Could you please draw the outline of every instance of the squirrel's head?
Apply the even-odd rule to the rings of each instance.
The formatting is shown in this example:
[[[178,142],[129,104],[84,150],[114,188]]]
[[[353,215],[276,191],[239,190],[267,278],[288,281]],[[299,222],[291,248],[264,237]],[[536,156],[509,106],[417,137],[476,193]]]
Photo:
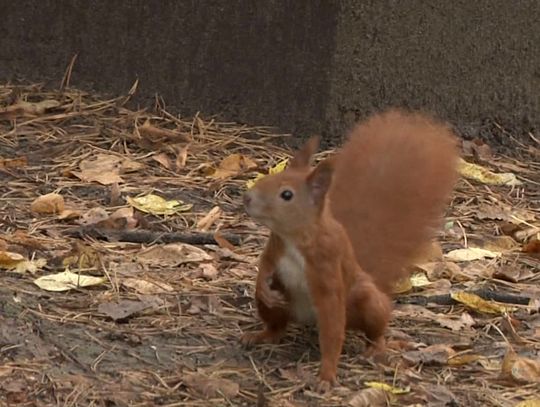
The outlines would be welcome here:
[[[315,168],[311,168],[311,158],[318,148],[320,138],[315,136],[309,139],[301,149],[297,151],[286,169],[282,172],[264,177],[260,180],[249,190],[244,195],[244,206],[249,216],[268,227],[274,232],[283,235],[293,235],[306,229],[317,221],[325,204],[326,196],[331,184],[333,171],[333,163],[331,159],[327,159],[318,164]]]

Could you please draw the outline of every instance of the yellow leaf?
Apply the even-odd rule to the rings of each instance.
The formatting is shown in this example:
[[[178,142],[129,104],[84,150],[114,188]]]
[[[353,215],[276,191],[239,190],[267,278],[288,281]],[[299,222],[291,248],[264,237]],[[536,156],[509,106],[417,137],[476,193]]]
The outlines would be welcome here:
[[[127,197],[128,203],[140,211],[156,215],[171,215],[180,212],[188,211],[194,206],[191,204],[185,204],[184,202],[177,200],[170,200],[168,201],[157,195],[150,194],[145,196],[133,198]]]
[[[269,169],[269,174],[271,175],[284,171],[288,163],[288,158],[284,159],[279,162],[274,166]]]
[[[412,287],[420,287],[430,285],[431,283],[424,273],[418,272],[420,273],[414,273],[410,278],[411,283]]]
[[[17,253],[10,252],[4,251],[0,251],[0,268],[8,269],[9,270],[15,268],[21,263],[25,261],[25,257]]]
[[[480,248],[471,247],[471,248],[453,250],[449,252],[444,256],[447,260],[456,262],[463,261],[470,261],[482,259],[487,258],[493,258],[500,257],[502,253]]]
[[[475,294],[460,291],[456,292],[451,292],[451,298],[479,312],[491,314],[502,314],[502,313],[514,311],[517,308],[513,307],[504,305],[491,301],[487,301],[483,299]]]
[[[288,158],[282,160],[268,170],[268,175],[272,175],[284,171],[288,163]],[[255,177],[247,182],[246,185],[247,189],[249,189],[253,187],[257,181],[265,177],[267,175],[262,173],[257,173]]]
[[[74,288],[92,286],[101,284],[107,281],[107,279],[103,277],[97,277],[77,274],[67,270],[66,271],[59,273],[38,278],[34,282],[39,288],[49,291],[67,291]]]
[[[540,407],[540,398],[534,398],[536,399],[531,399],[520,402],[514,406],[517,407]]]
[[[476,164],[468,163],[460,157],[458,169],[461,175],[467,178],[476,180],[485,184],[494,185],[520,185],[523,183],[518,180],[515,174],[511,173],[494,173],[487,169]]]
[[[398,388],[384,383],[378,382],[364,382],[365,385],[372,388],[376,388],[381,389],[389,393],[396,395],[402,394],[406,394],[410,392],[410,387],[404,388]]]
[[[395,294],[402,294],[411,290],[413,286],[410,278],[402,278],[397,281],[394,285],[393,292]]]

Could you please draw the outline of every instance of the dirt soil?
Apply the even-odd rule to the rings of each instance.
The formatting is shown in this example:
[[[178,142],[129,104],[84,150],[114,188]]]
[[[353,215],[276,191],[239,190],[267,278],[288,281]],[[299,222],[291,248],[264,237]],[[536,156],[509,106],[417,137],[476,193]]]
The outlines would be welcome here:
[[[275,142],[287,136],[272,135],[264,128],[222,123],[200,117],[179,118],[163,110],[158,100],[154,109],[133,112],[124,107],[130,95],[107,100],[72,89],[45,91],[38,84],[20,88],[2,85],[0,95],[0,405],[13,406],[364,406],[393,405],[408,406],[513,406],[540,393],[540,204],[540,144],[533,134],[528,145],[507,137],[514,147],[502,155],[481,142],[464,144],[464,158],[498,173],[513,173],[519,185],[494,185],[464,177],[457,186],[437,248],[415,268],[415,277],[401,288],[388,338],[388,353],[381,362],[363,358],[364,341],[358,334],[348,334],[339,369],[339,386],[323,396],[312,391],[310,385],[317,373],[319,357],[316,331],[292,325],[282,343],[245,350],[238,344],[241,333],[259,327],[253,300],[256,261],[269,231],[251,221],[241,209],[241,193],[257,171],[265,172],[290,154]],[[132,200],[150,193],[179,203],[165,215]],[[477,293],[467,305],[459,292]],[[69,284],[58,282],[58,276],[76,276]],[[453,252],[453,249],[480,248],[485,251]]]

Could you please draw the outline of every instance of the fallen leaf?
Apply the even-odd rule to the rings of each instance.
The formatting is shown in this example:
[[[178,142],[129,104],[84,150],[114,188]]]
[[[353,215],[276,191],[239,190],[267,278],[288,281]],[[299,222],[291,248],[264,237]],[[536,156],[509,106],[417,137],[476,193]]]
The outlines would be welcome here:
[[[107,302],[99,304],[98,311],[108,316],[116,321],[124,319],[134,314],[150,308],[154,308],[162,303],[154,298],[150,297],[147,299],[143,299],[142,301],[122,300],[118,302]]]
[[[406,277],[407,278],[401,278],[395,282],[392,292],[394,294],[402,294],[407,292],[411,290],[413,286],[410,278]]]
[[[156,143],[160,142],[162,143],[168,140],[177,141],[182,141],[187,142],[191,141],[191,136],[185,133],[181,133],[176,131],[160,128],[155,126],[150,123],[150,120],[147,119],[144,124],[138,127],[139,134],[144,137],[148,138],[150,142]]]
[[[492,276],[493,278],[511,282],[516,283],[532,276],[533,275],[532,271],[528,268],[525,269],[517,265],[504,265],[499,267],[493,272]]]
[[[533,398],[535,399],[531,399],[523,401],[522,401],[515,405],[514,407],[540,407],[540,398]]]
[[[364,382],[364,386],[365,385],[371,388],[376,388],[381,389],[385,391],[394,395],[406,394],[410,392],[410,387],[404,388],[400,388],[389,385],[385,383],[379,382]]]
[[[501,368],[501,375],[518,383],[540,383],[540,361],[527,358],[517,355],[513,349],[509,348],[503,360]]]
[[[471,353],[467,354],[457,355],[452,357],[448,360],[448,364],[451,366],[460,366],[472,363],[478,361],[483,358],[483,356],[475,354],[469,354]]]
[[[130,288],[141,294],[157,294],[171,292],[175,291],[173,287],[165,283],[145,280],[134,278],[127,278],[122,281],[122,285],[128,288]]]
[[[176,170],[178,170],[185,167],[187,161],[188,151],[189,146],[185,146],[178,151],[177,154],[175,162]]]
[[[231,243],[224,237],[222,235],[219,231],[216,231],[213,236],[216,241],[217,242],[219,247],[223,249],[227,249],[231,251],[234,251],[235,249],[234,245]]]
[[[83,287],[87,287],[105,283],[107,279],[103,277],[97,277],[77,274],[67,270],[63,272],[51,275],[44,276],[34,280],[35,284],[42,289],[49,291],[67,291],[74,288]]]
[[[389,397],[388,393],[384,390],[379,388],[368,388],[362,390],[351,397],[348,402],[347,405],[351,407],[383,407],[387,406],[387,401]]]
[[[14,270],[15,272],[23,274],[24,273],[28,272],[32,274],[38,273],[37,272],[37,271],[43,268],[47,264],[47,260],[42,258],[38,259],[32,260],[25,260],[17,264],[17,265]]]
[[[422,350],[406,352],[402,354],[403,359],[411,364],[415,364],[422,363],[426,365],[432,365],[430,364],[441,365],[446,365],[449,359],[454,356],[456,352],[448,345],[441,344],[437,344],[426,347]]]
[[[28,272],[34,274],[40,269],[44,267],[48,262],[44,259],[27,260],[24,256],[19,254],[6,251],[0,251],[0,268],[1,268],[22,274]]]
[[[71,173],[83,181],[88,182],[92,182],[94,181],[104,185],[108,185],[125,181],[121,178],[120,173],[125,173],[135,171],[141,169],[143,165],[135,161],[110,154],[99,153],[82,161],[79,165],[80,171],[72,171]]]
[[[517,243],[511,236],[497,236],[490,239],[484,243],[483,248],[495,252],[499,252],[508,251],[513,249],[517,247]]]
[[[424,273],[418,273],[418,272],[413,274],[410,278],[412,287],[421,287],[426,286],[431,284],[431,283],[428,279]]]
[[[142,252],[137,255],[138,260],[148,263],[152,263],[164,266],[175,266],[186,263],[197,263],[212,260],[211,256],[203,250],[195,246],[181,243],[173,243],[171,244],[161,245],[152,247]]]
[[[89,210],[81,216],[80,223],[82,225],[93,225],[105,220],[108,219],[109,215],[105,209],[100,207],[96,207]]]
[[[253,160],[246,156],[241,154],[235,153],[223,159],[220,163],[217,169],[209,174],[210,177],[216,179],[223,179],[235,176],[247,170],[250,170],[257,167],[257,164]]]
[[[172,164],[170,159],[166,153],[162,153],[154,155],[151,158],[160,164],[165,168],[169,170],[173,169],[172,168]]]
[[[27,166],[27,158],[25,157],[18,157],[16,158],[10,158],[12,159],[4,158],[0,158],[0,168],[16,168],[23,167]]]
[[[43,114],[47,111],[54,108],[58,107],[62,104],[55,100],[45,100],[38,102],[30,102],[19,100],[14,104],[0,109],[0,119],[14,119],[17,117],[33,117],[38,116]]]
[[[517,308],[505,305],[504,305],[491,301],[487,301],[475,294],[462,291],[458,291],[450,293],[451,298],[461,303],[478,312],[486,313],[491,314],[500,314],[513,311]]]
[[[218,273],[217,269],[213,264],[209,263],[204,263],[199,265],[199,267],[201,271],[201,275],[204,279],[208,280],[212,280],[216,278]]]
[[[50,194],[43,195],[37,198],[32,202],[31,207],[31,211],[41,214],[54,214],[61,213],[64,209],[64,199],[62,195],[55,193],[48,193]]]
[[[524,245],[522,250],[523,252],[535,257],[540,257],[540,240],[534,240],[530,241]]]
[[[58,216],[59,221],[60,220],[67,220],[79,218],[81,216],[81,212],[79,210],[73,209],[67,209],[67,208],[60,212]]]
[[[140,221],[135,217],[134,209],[131,207],[125,207],[119,209],[114,212],[109,216],[108,220],[113,221],[113,222],[121,219],[125,221],[122,229],[129,230],[136,228]]]
[[[207,399],[209,398],[224,397],[228,399],[233,398],[238,394],[240,389],[238,384],[230,380],[222,378],[212,377],[197,373],[198,374],[193,374],[185,375],[183,380],[186,386],[197,393],[201,396]]]
[[[282,160],[268,170],[268,175],[270,175],[278,173],[284,171],[288,163],[288,158],[283,160]],[[262,173],[257,173],[254,178],[246,182],[246,188],[249,189],[253,187],[257,181],[265,177],[267,175]]]
[[[207,231],[220,217],[222,213],[222,211],[219,206],[215,206],[203,217],[197,222],[197,229],[201,230],[202,231]]]
[[[5,251],[0,251],[0,267],[6,269],[12,269],[22,262],[25,261],[25,257],[18,253],[9,252]]]
[[[460,249],[453,250],[445,254],[445,259],[452,261],[459,262],[470,261],[482,259],[487,258],[496,258],[501,256],[501,253],[479,248],[473,247],[472,248]]]
[[[143,212],[155,215],[172,215],[176,213],[189,211],[194,206],[191,204],[186,204],[179,200],[167,200],[159,196],[152,194],[147,194],[149,195],[134,198],[128,197],[127,198],[128,203],[137,209]]]
[[[465,177],[471,179],[490,185],[508,185],[510,186],[522,184],[513,173],[495,173],[483,167],[476,164],[468,163],[460,157],[458,169],[460,174]]]

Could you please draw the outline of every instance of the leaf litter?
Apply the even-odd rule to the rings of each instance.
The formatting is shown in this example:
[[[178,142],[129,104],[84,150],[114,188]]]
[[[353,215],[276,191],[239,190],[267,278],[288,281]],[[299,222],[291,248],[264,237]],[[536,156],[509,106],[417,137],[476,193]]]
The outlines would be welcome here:
[[[211,405],[353,406],[370,405],[467,405],[500,406],[532,405],[540,390],[537,380],[540,345],[540,303],[538,246],[540,187],[539,147],[518,145],[504,157],[478,140],[468,145],[467,164],[459,164],[464,176],[458,185],[437,243],[418,261],[411,279],[401,284],[388,336],[388,356],[376,365],[359,355],[364,343],[357,335],[349,335],[341,358],[338,388],[326,395],[315,395],[304,384],[318,373],[317,337],[293,325],[280,345],[243,349],[237,341],[242,332],[259,324],[253,302],[256,263],[268,231],[250,220],[242,211],[241,194],[260,178],[285,168],[291,151],[281,145],[288,136],[273,134],[268,128],[224,123],[198,115],[189,119],[176,117],[156,103],[155,109],[132,110],[126,106],[136,86],[127,95],[108,100],[75,89],[47,90],[40,85],[0,85],[0,169],[4,181],[0,186],[0,300],[0,341],[5,344],[0,373],[13,398],[39,397],[42,404],[99,405],[109,404],[206,406]],[[81,227],[119,231],[117,238],[69,233]],[[122,239],[122,231],[151,231],[150,238],[136,241]],[[36,358],[31,343],[47,344],[55,357]],[[182,234],[184,241],[159,241],[173,232]],[[46,372],[39,381],[20,372]],[[281,373],[301,369],[302,375]],[[10,103],[15,92],[23,97]],[[244,242],[239,246],[231,236]]]

